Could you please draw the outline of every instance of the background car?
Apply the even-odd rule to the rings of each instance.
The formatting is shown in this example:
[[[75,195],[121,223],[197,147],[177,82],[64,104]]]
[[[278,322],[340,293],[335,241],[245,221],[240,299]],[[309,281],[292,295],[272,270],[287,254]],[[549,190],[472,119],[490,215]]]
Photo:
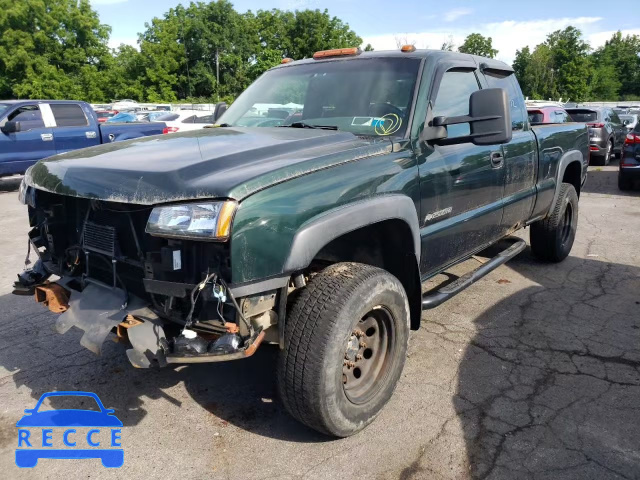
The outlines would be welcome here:
[[[117,111],[109,110],[99,110],[95,111],[99,123],[103,123],[107,121],[109,119],[118,114],[118,112]]]
[[[166,125],[165,133],[173,133],[201,129],[208,125],[215,124],[215,119],[214,112],[209,111],[191,110],[179,110],[181,111],[168,112],[163,115],[156,117],[155,121],[164,122]]]
[[[623,114],[619,115],[619,116],[621,120],[628,131],[633,131],[638,124],[638,120],[640,116],[640,114],[634,113],[626,113],[628,114]]]
[[[125,109],[135,109],[139,107],[139,103],[134,100],[128,99],[124,99],[120,100],[115,100],[111,107],[115,110],[121,111]]]
[[[620,157],[623,148],[627,131],[623,125],[618,114],[614,112],[612,108],[606,107],[590,107],[567,108],[567,111],[573,120],[577,122],[583,122],[587,124],[589,128],[590,146],[590,160],[592,164],[605,165],[609,164],[613,155]]]
[[[640,178],[640,123],[638,123],[631,132],[627,133],[624,148],[619,167],[618,184],[620,190],[630,190]]]
[[[134,113],[130,112],[119,112],[119,113],[106,120],[106,123],[130,123],[139,122],[138,117]]]
[[[565,109],[557,106],[553,106],[532,107],[528,107],[527,110],[530,124],[546,124],[565,123],[573,121]]]
[[[166,116],[168,112],[166,111],[142,111],[140,112],[136,112],[135,114],[139,121],[144,122],[153,122],[157,120],[161,116]]]

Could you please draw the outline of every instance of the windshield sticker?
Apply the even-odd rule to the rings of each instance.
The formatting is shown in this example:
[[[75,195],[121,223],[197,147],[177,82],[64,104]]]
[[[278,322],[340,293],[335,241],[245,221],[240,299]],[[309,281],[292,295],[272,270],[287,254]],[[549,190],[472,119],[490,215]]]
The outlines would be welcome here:
[[[382,136],[391,135],[397,132],[400,128],[402,124],[402,119],[398,115],[393,113],[389,113],[382,117],[383,122],[377,122],[375,125],[375,133]]]
[[[377,117],[358,117],[353,118],[351,125],[354,126],[370,127],[374,127],[380,124],[384,123],[384,119]]]

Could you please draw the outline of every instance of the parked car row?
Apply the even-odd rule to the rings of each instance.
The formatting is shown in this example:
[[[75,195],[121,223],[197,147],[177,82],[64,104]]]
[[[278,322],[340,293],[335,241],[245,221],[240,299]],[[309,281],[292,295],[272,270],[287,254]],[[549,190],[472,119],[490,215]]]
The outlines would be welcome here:
[[[626,134],[638,124],[638,115],[633,113],[619,115],[614,108],[593,106],[564,108],[561,104],[553,102],[546,103],[538,102],[528,105],[528,114],[530,123],[534,125],[574,122],[586,123],[589,129],[590,147],[590,163],[596,165],[608,165],[613,157],[620,158],[624,147]]]
[[[10,100],[0,102],[0,176],[23,174],[27,168],[39,160],[57,154],[88,147],[146,136],[162,134],[167,126],[162,122],[133,124],[111,123],[100,123],[99,118],[88,103],[75,101]]]

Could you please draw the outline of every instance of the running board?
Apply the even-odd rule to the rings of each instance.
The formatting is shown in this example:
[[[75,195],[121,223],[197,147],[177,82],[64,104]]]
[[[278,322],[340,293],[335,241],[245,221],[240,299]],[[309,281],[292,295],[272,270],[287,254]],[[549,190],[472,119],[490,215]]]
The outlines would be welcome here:
[[[422,297],[422,309],[425,310],[434,308],[440,305],[465,289],[498,267],[502,265],[523,251],[526,247],[526,242],[522,239],[513,237],[505,240],[513,240],[513,244],[476,269],[460,277],[451,283],[437,289],[426,292]]]

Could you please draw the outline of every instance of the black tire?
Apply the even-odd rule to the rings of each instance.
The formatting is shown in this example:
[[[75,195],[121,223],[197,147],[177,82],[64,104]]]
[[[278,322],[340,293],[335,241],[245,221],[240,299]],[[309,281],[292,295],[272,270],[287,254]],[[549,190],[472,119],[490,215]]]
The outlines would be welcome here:
[[[592,155],[590,158],[590,165],[597,166],[606,166],[610,164],[611,158],[613,154],[613,142],[611,139],[608,144],[608,149],[606,153],[602,156],[596,156]]]
[[[533,254],[541,260],[553,262],[560,262],[568,256],[574,242],[577,229],[578,215],[578,196],[573,185],[566,183],[561,183],[557,204],[552,213],[546,218],[532,224],[530,231],[530,241]]]
[[[619,190],[623,191],[627,191],[632,189],[633,185],[631,179],[626,177],[620,172],[619,171],[618,180],[618,184]]]
[[[613,140],[610,140],[608,145],[608,149],[604,159],[604,166],[605,166],[609,165],[614,155],[614,145]]]
[[[373,421],[390,398],[400,377],[405,362],[409,332],[409,307],[405,290],[397,278],[382,269],[358,263],[338,263],[327,268],[314,277],[296,300],[286,321],[285,334],[285,347],[278,360],[278,387],[283,403],[292,416],[313,429],[330,436],[343,437],[355,434]],[[366,327],[363,331],[358,325]]]

